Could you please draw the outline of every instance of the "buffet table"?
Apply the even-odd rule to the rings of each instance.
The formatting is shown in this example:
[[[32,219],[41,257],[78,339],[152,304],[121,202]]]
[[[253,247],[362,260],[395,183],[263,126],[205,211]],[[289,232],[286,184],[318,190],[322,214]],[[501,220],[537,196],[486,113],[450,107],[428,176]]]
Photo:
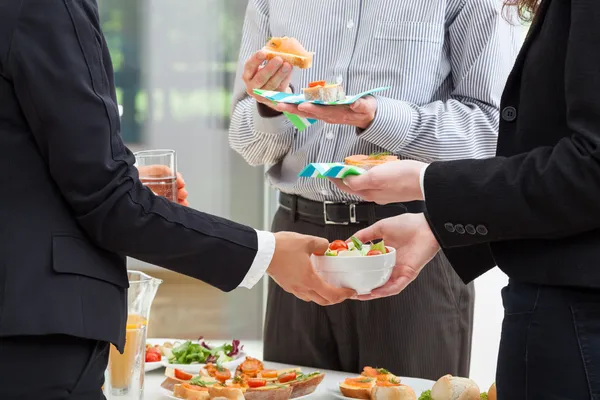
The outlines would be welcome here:
[[[324,380],[315,393],[308,398],[312,400],[336,399],[335,393],[339,393],[338,388],[339,383],[348,377],[357,375],[333,371],[322,370],[326,375]],[[165,395],[160,386],[165,378],[164,374],[165,368],[160,369],[146,373],[144,400],[160,400],[169,399]],[[418,397],[423,390],[430,389],[434,382],[420,379],[402,378],[403,383],[413,387]],[[244,341],[244,351],[249,356],[262,359],[262,343]],[[265,362],[265,367],[271,369],[283,369],[295,367],[296,366]],[[302,371],[310,372],[314,369],[302,367]]]

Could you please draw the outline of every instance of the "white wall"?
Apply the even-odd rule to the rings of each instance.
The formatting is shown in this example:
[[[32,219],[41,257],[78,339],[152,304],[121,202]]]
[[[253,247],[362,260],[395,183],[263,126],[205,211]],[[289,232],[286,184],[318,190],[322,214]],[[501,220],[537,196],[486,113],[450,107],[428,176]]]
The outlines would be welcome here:
[[[507,276],[497,268],[495,268],[477,279],[475,283],[476,293],[474,327],[470,377],[476,381],[484,392],[495,380],[495,374],[503,311],[500,291],[508,282]]]

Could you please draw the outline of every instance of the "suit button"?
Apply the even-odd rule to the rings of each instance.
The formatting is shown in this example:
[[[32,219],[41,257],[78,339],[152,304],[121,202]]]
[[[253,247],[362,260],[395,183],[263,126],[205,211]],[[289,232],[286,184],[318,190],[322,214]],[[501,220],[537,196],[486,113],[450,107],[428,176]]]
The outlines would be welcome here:
[[[466,232],[471,235],[475,235],[476,231],[475,227],[473,225],[469,224],[470,225],[466,225],[465,228]]]
[[[476,228],[477,233],[484,236],[488,234],[488,229],[486,227],[482,225],[478,225]]]
[[[456,233],[460,234],[464,234],[465,233],[465,229],[463,225],[459,224],[456,224],[455,227]]]
[[[503,109],[501,115],[502,113],[502,119],[508,122],[511,122],[515,120],[517,116],[517,111],[515,107],[509,106]]]
[[[453,224],[451,223],[446,223],[444,226],[447,231],[451,233],[453,233],[455,232],[455,228]]]

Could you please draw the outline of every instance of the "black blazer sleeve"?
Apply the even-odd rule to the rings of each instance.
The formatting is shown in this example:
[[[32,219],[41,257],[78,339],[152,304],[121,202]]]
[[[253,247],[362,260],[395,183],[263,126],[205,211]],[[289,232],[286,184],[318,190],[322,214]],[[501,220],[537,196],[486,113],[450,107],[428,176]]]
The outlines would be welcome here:
[[[120,137],[119,117],[112,80],[108,51],[100,31],[96,6],[94,0],[24,0],[22,5],[3,73],[11,81],[38,148],[47,165],[50,181],[58,187],[81,227],[97,245],[112,252],[137,258],[202,280],[225,291],[236,289],[250,267],[257,252],[257,234],[252,228],[174,204],[153,194],[140,183],[132,154],[124,145]]]
[[[593,0],[572,0],[570,28],[565,65],[565,104],[557,104],[557,107],[566,107],[568,132],[561,133],[564,138],[553,146],[535,148],[529,152],[509,157],[498,157],[482,160],[468,160],[430,164],[423,180],[429,220],[442,246],[448,248],[519,239],[554,239],[580,234],[600,227],[600,26],[600,2]],[[457,234],[446,227],[447,223],[478,226],[480,233],[473,235]],[[531,134],[544,135],[540,132]]]

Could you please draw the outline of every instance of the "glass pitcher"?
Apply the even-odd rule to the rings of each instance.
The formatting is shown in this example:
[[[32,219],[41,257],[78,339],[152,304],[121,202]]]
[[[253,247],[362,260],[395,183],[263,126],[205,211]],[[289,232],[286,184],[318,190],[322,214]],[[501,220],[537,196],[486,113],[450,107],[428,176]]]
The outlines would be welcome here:
[[[105,382],[103,390],[107,399],[138,400],[143,398],[144,385],[145,351],[147,332],[147,324],[149,319],[151,306],[159,286],[163,281],[138,271],[128,271],[129,287],[127,295],[128,299],[128,315],[126,329],[126,341],[123,355],[112,344],[110,350],[109,363],[106,373]]]

